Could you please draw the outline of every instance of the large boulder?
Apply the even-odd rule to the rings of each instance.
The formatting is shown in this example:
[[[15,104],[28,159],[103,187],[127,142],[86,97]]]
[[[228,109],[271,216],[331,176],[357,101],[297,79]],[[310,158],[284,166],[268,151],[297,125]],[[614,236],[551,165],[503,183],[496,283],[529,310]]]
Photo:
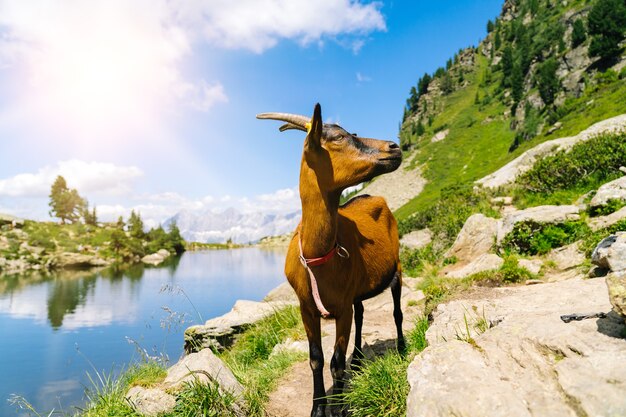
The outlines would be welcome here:
[[[571,244],[558,248],[553,249],[548,253],[547,258],[552,261],[553,261],[557,269],[561,270],[565,270],[582,265],[586,259],[585,255],[579,248],[580,240]]]
[[[425,247],[432,242],[432,232],[428,229],[424,229],[420,230],[416,230],[404,235],[400,240],[400,244],[405,247],[409,249],[420,249]]]
[[[155,416],[170,412],[174,409],[176,401],[172,394],[184,389],[185,385],[189,383],[200,383],[207,384],[216,382],[221,393],[233,395],[235,402],[231,413],[236,416],[244,416],[243,410],[240,405],[243,394],[243,387],[237,380],[228,367],[208,348],[195,353],[189,354],[168,369],[166,378],[161,382],[150,388],[140,387],[133,387],[126,393],[126,398],[137,413],[146,416]]]
[[[514,227],[519,223],[528,222],[536,224],[557,224],[580,219],[579,212],[579,207],[572,205],[563,205],[561,206],[547,205],[534,207],[509,213],[503,219],[497,233],[497,241],[499,245],[509,233],[513,231]]]
[[[487,217],[479,213],[473,215],[468,218],[452,246],[446,253],[446,257],[455,257],[462,262],[472,260],[491,251],[495,243],[499,221],[495,219]]]
[[[163,262],[171,255],[169,251],[165,249],[160,249],[155,253],[144,256],[141,260],[144,263],[156,266],[162,263]]]
[[[614,310],[626,320],[626,271],[620,271],[618,272],[612,272],[607,275],[606,281],[609,293],[609,298]]]
[[[24,226],[24,219],[10,215],[0,213],[0,227],[4,226],[8,226],[11,228],[20,228]]]
[[[590,207],[595,208],[607,205],[610,200],[626,200],[626,175],[613,181],[606,183],[599,187],[596,193],[589,203]]]
[[[559,316],[568,314],[606,312],[611,308],[602,279],[587,280],[577,279],[535,286],[483,289],[480,299],[474,297],[440,305],[433,314],[434,320],[427,333],[429,346],[413,360],[408,369],[410,391],[407,401],[407,416],[441,417],[454,415],[465,416],[617,416],[626,415],[626,340],[623,336],[626,326],[616,315],[566,323]]]
[[[504,260],[495,254],[483,254],[468,263],[454,265],[449,268],[444,269],[443,274],[449,278],[456,278],[460,279],[481,272],[498,270],[503,264]]]
[[[184,335],[184,344],[186,352],[194,352],[206,348],[223,349],[229,346],[233,342],[235,335],[241,332],[253,324],[273,314],[278,310],[290,304],[294,304],[294,301],[260,302],[245,300],[237,300],[231,311],[219,317],[208,320],[204,325],[198,325],[192,326],[186,329]]]
[[[515,181],[519,175],[531,169],[537,161],[548,155],[553,154],[560,150],[569,150],[576,144],[580,142],[585,141],[601,133],[608,132],[615,132],[623,130],[626,126],[626,115],[621,115],[598,122],[573,137],[565,137],[544,142],[523,153],[518,157],[495,172],[475,182],[486,188],[497,188],[506,185]]]
[[[626,232],[618,232],[618,233],[611,235],[600,241],[592,253],[592,263],[602,268],[616,272],[626,270]]]

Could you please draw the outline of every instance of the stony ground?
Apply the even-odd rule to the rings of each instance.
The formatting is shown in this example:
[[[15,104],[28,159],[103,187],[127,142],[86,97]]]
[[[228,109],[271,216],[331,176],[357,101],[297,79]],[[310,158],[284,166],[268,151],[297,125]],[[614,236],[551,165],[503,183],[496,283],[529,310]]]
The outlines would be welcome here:
[[[305,417],[310,415],[313,391],[311,370],[307,360],[294,364],[290,370],[280,381],[277,388],[270,396],[266,411],[269,417]],[[370,358],[380,354],[389,349],[395,347],[396,333],[392,315],[393,307],[392,299],[389,289],[375,298],[364,302],[363,349],[365,356]],[[403,325],[405,332],[413,328],[414,319],[421,314],[421,308],[413,304],[423,298],[423,293],[411,290],[414,285],[414,280],[408,279],[403,288],[402,297],[403,310],[405,319]],[[322,342],[325,358],[324,379],[328,394],[332,384],[332,380],[329,363],[333,353],[335,330],[334,321],[329,320],[322,323],[322,330],[323,338]],[[353,352],[354,326],[348,351]],[[306,341],[300,345],[303,350],[307,349]]]
[[[409,369],[409,379],[413,387],[408,400],[408,416],[484,415],[489,416],[626,416],[626,339],[626,326],[621,318],[612,312],[604,278],[587,279],[581,270],[572,269],[564,273],[545,276],[543,284],[502,288],[478,288],[458,296],[456,300],[440,305],[434,314],[434,320],[427,334],[430,346],[416,358]],[[271,395],[267,410],[271,417],[309,416],[313,381],[307,360],[294,364]],[[393,324],[391,296],[387,291],[366,304],[364,327],[364,351],[371,357],[393,346],[396,337]],[[413,318],[422,313],[419,306],[407,307],[408,301],[422,299],[422,293],[413,290],[415,283],[410,281],[404,289],[405,330],[412,328]],[[334,326],[330,320],[324,324],[325,383],[328,390],[331,385],[328,361],[332,354]],[[574,313],[608,313],[607,317],[564,323],[559,316]]]

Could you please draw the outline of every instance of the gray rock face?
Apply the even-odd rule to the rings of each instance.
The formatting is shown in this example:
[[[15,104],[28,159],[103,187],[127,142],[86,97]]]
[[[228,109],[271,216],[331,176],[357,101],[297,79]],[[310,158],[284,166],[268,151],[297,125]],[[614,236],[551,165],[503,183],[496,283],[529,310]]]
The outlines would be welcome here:
[[[553,249],[547,256],[549,260],[551,260],[555,263],[557,268],[561,270],[565,270],[579,266],[585,262],[585,255],[579,249],[579,241],[560,248]]]
[[[223,349],[231,344],[235,336],[246,328],[264,318],[269,316],[281,308],[294,302],[258,302],[246,300],[237,300],[231,311],[222,316],[208,320],[204,325],[198,325],[187,328],[184,335],[185,347],[185,352],[196,352],[202,349],[210,347],[219,349]]]
[[[575,136],[556,139],[542,143],[525,152],[518,157],[495,172],[475,182],[487,188],[497,188],[505,185],[514,182],[519,175],[531,169],[535,162],[547,155],[552,154],[560,150],[570,150],[576,143],[584,141],[603,132],[614,132],[623,130],[626,125],[626,115],[620,115],[597,123]]]
[[[557,224],[580,219],[579,213],[580,209],[576,206],[572,205],[556,206],[550,205],[533,207],[509,213],[503,219],[497,233],[497,241],[499,245],[509,233],[512,232],[516,224],[524,222],[532,222],[538,224]]]
[[[626,271],[610,272],[606,277],[606,281],[609,293],[609,298],[614,310],[626,320]]]
[[[434,314],[434,321],[427,333],[429,346],[413,360],[408,370],[408,379],[411,387],[407,402],[407,416],[508,416],[626,416],[626,340],[621,336],[626,327],[614,313],[605,318],[563,323],[560,314],[608,312],[610,305],[602,279],[590,280],[574,279],[534,286],[491,289],[479,299],[458,300],[439,306]],[[470,335],[466,334],[466,320],[470,328]]]
[[[169,412],[174,409],[176,402],[174,396],[160,389],[152,388],[147,388],[139,386],[135,386],[128,391],[126,398],[138,414],[150,417]]]
[[[423,229],[421,230],[416,230],[404,235],[400,240],[400,244],[410,249],[420,249],[426,246],[432,242],[432,232],[428,229]]]
[[[451,278],[462,278],[481,272],[494,270],[498,270],[503,264],[504,260],[497,255],[493,254],[483,254],[467,264],[462,264],[454,265],[449,269],[444,271],[444,276]]]
[[[601,230],[599,229],[607,228],[624,219],[626,219],[626,207],[622,207],[622,208],[615,212],[605,216],[600,216],[592,218],[588,221],[590,228],[594,231]]]
[[[592,263],[602,268],[608,269],[615,272],[626,270],[626,232],[619,232],[609,236],[601,241],[596,247],[592,253]]]
[[[498,227],[499,220],[487,217],[479,213],[471,216],[467,219],[451,248],[447,251],[446,256],[449,257],[455,256],[459,261],[469,261],[490,252],[495,243]]]
[[[599,187],[596,193],[590,202],[590,207],[598,207],[606,205],[611,200],[626,200],[626,175],[613,181],[606,183]]]

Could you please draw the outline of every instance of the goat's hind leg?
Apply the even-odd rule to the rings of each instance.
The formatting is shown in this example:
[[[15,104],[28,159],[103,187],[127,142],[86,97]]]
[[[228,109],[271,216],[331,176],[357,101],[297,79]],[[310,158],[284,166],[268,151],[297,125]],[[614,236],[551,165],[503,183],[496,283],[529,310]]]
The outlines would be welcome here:
[[[352,322],[352,309],[351,307],[336,318],[336,338],[334,354],[331,360],[331,372],[333,379],[333,392],[330,409],[330,417],[339,417],[345,415],[343,405],[331,404],[339,400],[343,390],[345,379],[346,358],[347,346],[349,341]]]
[[[361,300],[356,300],[358,301],[354,301],[354,311],[355,333],[354,349],[350,365],[352,370],[353,369],[360,367],[363,356],[362,347],[362,330],[364,309],[363,304]]]
[[[394,308],[393,311],[393,315],[397,333],[397,348],[400,353],[405,353],[406,349],[402,328],[403,318],[403,314],[401,308],[402,275],[401,270],[398,269],[394,276],[390,285],[393,301]]]

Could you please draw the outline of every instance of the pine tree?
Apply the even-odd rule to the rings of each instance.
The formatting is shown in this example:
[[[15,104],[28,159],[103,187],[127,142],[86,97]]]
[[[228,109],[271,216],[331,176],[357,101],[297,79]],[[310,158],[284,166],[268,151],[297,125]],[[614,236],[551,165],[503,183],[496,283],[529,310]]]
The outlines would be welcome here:
[[[581,44],[586,40],[586,30],[582,19],[576,19],[573,24],[572,37],[572,48],[575,48]]]
[[[177,225],[174,220],[169,226],[169,230],[167,236],[169,244],[169,248],[173,249],[176,254],[180,254],[185,251],[184,244],[184,240]]]
[[[503,74],[503,86],[508,87],[512,84],[510,79],[512,72],[514,63],[513,60],[513,50],[508,44],[504,49],[502,55],[501,63],[501,67]]]
[[[451,76],[447,73],[446,73],[441,80],[441,84],[440,87],[443,93],[447,95],[453,91],[453,82]]]
[[[142,220],[140,214],[135,212],[134,210],[131,210],[131,214],[128,223],[128,229],[130,234],[132,238],[143,239],[145,236],[144,229],[144,225]]]
[[[618,56],[621,50],[619,44],[623,40],[626,29],[626,6],[623,0],[597,0],[588,15],[588,30],[591,40],[589,51],[590,56],[597,56],[603,59],[608,59]]]
[[[487,33],[491,33],[494,29],[494,24],[492,20],[488,20],[487,25]]]
[[[68,221],[73,222],[79,219],[86,206],[86,201],[80,197],[76,189],[69,189],[65,179],[59,175],[55,180],[51,187],[50,200],[49,205],[51,209],[49,213],[51,216],[60,218],[63,225]]]
[[[556,74],[558,67],[558,63],[555,58],[551,57],[539,66],[537,70],[537,85],[541,98],[548,107],[553,104],[557,94],[561,87],[560,81]]]

